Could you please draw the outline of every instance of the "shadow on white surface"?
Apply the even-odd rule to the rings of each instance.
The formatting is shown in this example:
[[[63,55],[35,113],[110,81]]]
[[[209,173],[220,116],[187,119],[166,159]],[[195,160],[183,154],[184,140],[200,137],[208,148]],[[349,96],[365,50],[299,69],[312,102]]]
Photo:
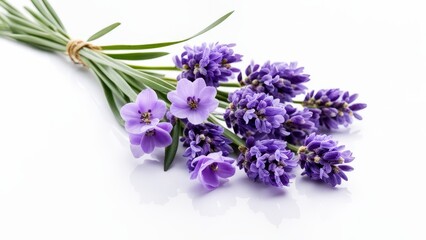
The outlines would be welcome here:
[[[278,227],[284,218],[289,219],[295,219],[300,218],[300,209],[295,199],[292,198],[286,189],[281,189],[265,186],[248,180],[244,173],[240,171],[228,182],[213,191],[209,191],[205,189],[196,181],[189,180],[189,176],[185,164],[181,163],[177,164],[166,173],[162,171],[162,162],[154,160],[146,160],[133,170],[130,177],[131,182],[135,189],[139,193],[141,204],[153,204],[165,205],[172,199],[179,196],[181,194],[185,194],[192,202],[193,208],[202,216],[214,216],[223,215],[232,208],[236,206],[239,200],[245,201],[250,209],[255,213],[261,212],[270,223]],[[184,159],[176,159],[182,161]]]

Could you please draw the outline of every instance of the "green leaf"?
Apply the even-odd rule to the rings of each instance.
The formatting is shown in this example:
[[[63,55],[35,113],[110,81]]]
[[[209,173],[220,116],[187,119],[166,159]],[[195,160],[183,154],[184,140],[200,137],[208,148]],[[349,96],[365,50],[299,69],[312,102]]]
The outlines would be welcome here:
[[[6,11],[12,15],[13,15],[22,19],[25,19],[25,16],[15,8],[7,2],[5,1],[0,0],[0,6],[2,6]]]
[[[220,18],[196,34],[188,38],[182,40],[170,42],[155,43],[151,44],[133,45],[116,45],[102,46],[102,49],[107,50],[133,50],[150,49],[163,47],[173,45],[187,41],[205,33],[206,32],[212,29],[227,19],[234,11],[231,11]]]
[[[105,96],[107,100],[109,106],[112,112],[118,123],[122,126],[124,126],[124,122],[122,118],[121,117],[120,112],[115,101],[114,96],[111,91],[105,84],[102,80],[99,79],[101,84],[104,91]]]
[[[174,66],[147,66],[131,65],[127,65],[135,69],[142,70],[156,70],[173,71],[182,71],[182,70]]]
[[[97,39],[101,37],[110,32],[119,26],[122,23],[117,22],[117,23],[112,24],[102,29],[94,34],[90,37],[89,36],[88,41],[92,41]]]
[[[44,4],[47,10],[51,15],[54,20],[61,29],[65,31],[65,28],[62,22],[53,8],[47,0],[42,0],[42,1]]]
[[[122,60],[145,60],[157,58],[170,54],[166,52],[139,52],[137,53],[126,53],[116,54],[104,53],[107,55],[112,58]]]
[[[131,68],[122,62],[116,61],[108,56],[91,51],[87,49],[83,49],[80,51],[80,55],[85,57],[97,63],[109,66],[128,75],[138,81],[140,81],[146,86],[158,91],[167,93],[175,89],[175,87],[167,82],[159,78]]]
[[[109,66],[98,65],[98,67],[116,86],[126,95],[133,101],[135,101],[137,96],[135,92],[127,82],[111,67]]]
[[[172,140],[172,144],[165,149],[164,167],[164,171],[166,171],[169,169],[175,158],[179,142],[179,138],[181,134],[181,125],[180,121],[177,121],[171,133],[173,141]]]
[[[61,28],[61,26],[59,25],[51,14],[43,4],[38,0],[31,0],[31,1],[36,8],[37,8],[38,12],[46,18],[50,23],[54,25],[55,28]]]

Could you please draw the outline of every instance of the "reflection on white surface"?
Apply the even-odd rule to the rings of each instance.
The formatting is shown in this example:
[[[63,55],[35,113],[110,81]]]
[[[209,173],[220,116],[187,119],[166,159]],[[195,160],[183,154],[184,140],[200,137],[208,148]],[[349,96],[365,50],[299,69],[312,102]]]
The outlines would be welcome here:
[[[246,202],[250,209],[255,213],[259,212],[265,215],[266,219],[274,225],[278,227],[284,218],[291,219],[295,219],[300,217],[300,210],[297,203],[286,190],[268,186],[250,181],[242,171],[238,171],[236,175],[220,187],[212,191],[205,190],[197,181],[189,181],[189,176],[183,159],[177,159],[174,167],[167,172],[162,172],[162,162],[155,160],[146,159],[131,172],[130,180],[135,190],[139,193],[141,204],[147,204],[152,203],[162,205],[167,203],[180,194],[184,194],[191,199],[193,208],[202,216],[216,216],[225,214],[230,208],[235,207],[240,199]]]

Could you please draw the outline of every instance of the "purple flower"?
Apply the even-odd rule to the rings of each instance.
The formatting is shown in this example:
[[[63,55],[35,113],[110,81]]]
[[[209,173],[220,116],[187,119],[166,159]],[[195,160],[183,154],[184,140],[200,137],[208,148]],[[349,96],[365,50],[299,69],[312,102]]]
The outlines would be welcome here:
[[[130,103],[126,104],[121,108],[120,113],[125,122],[125,127],[126,131],[133,134],[137,134],[141,133],[141,129],[146,125],[149,125],[155,119],[162,119],[167,109],[164,101],[159,100],[154,90],[148,88],[140,92],[138,95],[135,103]]]
[[[174,60],[176,67],[183,69],[183,72],[178,76],[178,80],[186,78],[191,81],[194,81],[198,78],[203,78],[208,86],[218,87],[220,81],[228,81],[228,78],[232,77],[233,73],[241,71],[240,70],[231,66],[232,63],[241,61],[242,55],[234,54],[232,48],[236,44],[219,44],[217,43],[208,45],[204,43],[200,46],[196,46],[193,48],[186,46],[184,51],[181,55],[181,57],[175,56]]]
[[[253,63],[247,67],[246,72],[247,77],[244,80],[241,74],[238,77],[240,84],[249,86],[254,92],[261,92],[272,95],[274,98],[278,98],[282,102],[289,102],[296,96],[304,93],[307,88],[302,84],[310,80],[309,75],[303,73],[303,67],[297,67],[297,63],[293,62],[289,64],[283,62],[273,63],[267,62],[261,67],[257,64]]]
[[[347,126],[352,123],[352,116],[359,120],[362,120],[362,117],[356,112],[367,107],[367,105],[362,103],[352,103],[358,98],[358,94],[350,95],[348,91],[344,92],[338,89],[330,89],[326,90],[325,89],[317,91],[318,92],[313,91],[307,94],[303,102],[303,106],[310,108],[313,113],[313,117],[312,118],[316,125],[324,127],[328,129],[338,129],[340,125]]]
[[[166,147],[172,143],[172,137],[169,135],[173,127],[169,122],[163,122],[159,123],[158,119],[154,119],[150,124],[145,125],[141,128],[141,132],[138,134],[134,134],[130,133],[129,135],[131,144],[131,148],[133,155],[137,158],[141,156],[145,153],[149,154],[157,147]]]
[[[192,164],[193,159],[199,156],[203,155],[207,155],[214,152],[222,152],[222,156],[228,156],[232,152],[232,148],[230,145],[232,142],[223,135],[224,129],[220,126],[210,123],[205,123],[197,125],[194,125],[188,122],[183,132],[183,136],[181,139],[184,147],[187,147],[185,151],[183,156],[188,158],[187,166],[191,172],[194,167]]]
[[[193,179],[198,178],[202,185],[206,188],[210,190],[217,188],[220,184],[220,178],[227,179],[235,174],[235,167],[231,164],[235,161],[232,158],[224,157],[220,151],[215,153],[211,153],[206,156],[202,155],[194,159],[191,166],[195,169],[191,173],[190,178]]]
[[[294,178],[293,170],[299,165],[293,153],[286,148],[286,142],[279,140],[272,139],[256,141],[252,138],[248,138],[247,141],[246,147],[239,156],[237,165],[244,170],[249,178],[255,181],[261,182],[267,185],[278,187],[288,186],[290,179]]]
[[[337,141],[332,140],[331,136],[323,135],[317,135],[313,133],[305,140],[303,145],[298,150],[301,168],[305,170],[301,175],[305,175],[314,180],[320,180],[334,187],[341,184],[341,179],[347,181],[348,179],[344,172],[353,171],[352,167],[345,164],[353,161],[352,152],[348,150],[344,151],[344,146],[339,146]]]
[[[281,136],[277,136],[277,138],[284,140],[289,143],[296,145],[301,145],[307,136],[318,130],[315,124],[312,120],[312,112],[307,109],[299,110],[293,107],[293,106],[289,104],[285,106],[287,116],[286,120],[283,124],[284,131],[277,131]],[[281,135],[283,132],[288,134]]]
[[[168,93],[167,97],[172,104],[170,108],[171,113],[178,118],[184,119],[187,118],[190,123],[195,124],[200,124],[208,118],[209,114],[217,108],[219,103],[215,98],[216,94],[216,88],[207,86],[203,79],[199,78],[192,82],[184,78],[179,81],[177,85],[177,89]]]
[[[282,128],[282,124],[285,120],[286,112],[283,104],[281,104],[279,99],[275,99],[271,96],[264,93],[255,93],[250,88],[244,87],[230,94],[228,99],[231,103],[229,107],[226,110],[224,117],[228,127],[233,127],[235,134],[241,134],[245,138],[250,136],[254,136],[258,139],[263,138],[272,133],[276,130]]]

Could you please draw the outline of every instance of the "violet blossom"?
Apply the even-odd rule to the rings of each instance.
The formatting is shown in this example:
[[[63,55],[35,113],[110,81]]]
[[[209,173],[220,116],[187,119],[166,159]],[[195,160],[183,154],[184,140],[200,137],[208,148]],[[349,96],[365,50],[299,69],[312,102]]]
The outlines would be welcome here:
[[[215,98],[216,94],[216,90],[214,87],[206,86],[205,82],[201,77],[192,82],[187,79],[183,78],[177,84],[176,90],[169,92],[167,96],[171,103],[170,112],[178,118],[184,119],[187,118],[190,123],[195,124],[200,124],[208,118],[209,114],[217,108],[219,103]]]
[[[257,93],[249,88],[245,87],[240,89],[239,89],[229,95],[230,106],[226,110],[224,117],[228,127],[232,127],[235,133],[243,136],[243,139],[254,135],[258,139],[264,138],[278,129],[282,129],[282,124],[285,120],[286,112],[283,104],[281,104],[279,99],[275,99],[271,96],[264,93]]]
[[[344,92],[338,89],[324,89],[317,92],[313,91],[307,94],[302,104],[306,107],[311,109],[313,113],[313,117],[312,118],[316,125],[330,129],[338,129],[340,125],[347,126],[352,123],[352,118],[354,117],[359,120],[363,119],[357,112],[367,107],[367,105],[362,103],[354,103],[358,96],[358,94],[349,94],[349,92]]]
[[[189,170],[192,171],[193,167],[192,163],[193,159],[199,156],[203,155],[207,155],[214,152],[222,152],[222,156],[228,156],[232,152],[231,141],[223,135],[224,130],[221,126],[210,123],[205,123],[197,125],[194,125],[188,122],[183,132],[183,136],[181,139],[183,145],[186,149],[183,156],[188,158],[187,165]]]
[[[244,169],[247,175],[251,180],[278,187],[288,186],[291,179],[295,177],[293,171],[298,165],[297,160],[292,152],[286,148],[286,142],[280,140],[270,139],[257,141],[252,137],[247,139],[246,147],[243,148],[241,153],[238,158],[238,165],[240,169]]]
[[[205,42],[200,46],[195,46],[192,48],[188,46],[185,47],[185,51],[181,54],[180,58],[177,56],[173,59],[177,68],[178,67],[184,71],[178,76],[178,80],[185,79],[192,81],[194,81],[198,78],[203,78],[208,86],[218,87],[221,81],[228,81],[228,79],[234,75],[232,74],[241,71],[230,64],[241,61],[242,55],[235,54],[232,48],[236,44],[222,44],[216,43],[207,45]]]
[[[235,168],[232,164],[234,161],[234,159],[228,157],[224,157],[220,151],[215,153],[211,153],[207,155],[202,155],[196,158],[192,162],[192,166],[194,170],[190,173],[190,179],[195,179],[197,178],[204,187],[210,190],[214,189],[220,186],[220,179],[225,179],[231,177],[235,174]]]
[[[157,95],[155,91],[149,88],[147,88],[139,93],[134,103],[127,103],[121,108],[120,113],[122,117],[125,122],[125,127],[126,131],[133,134],[137,134],[141,133],[141,128],[146,125],[149,125],[155,119],[162,119],[167,109],[164,101],[158,99]]]
[[[272,95],[274,98],[278,98],[282,102],[289,102],[296,96],[304,93],[307,88],[302,84],[310,81],[309,75],[303,73],[304,67],[297,67],[297,62],[291,62],[290,64],[283,62],[271,63],[267,62],[261,67],[257,64],[252,63],[245,71],[247,77],[243,79],[242,74],[239,74],[238,79],[241,85],[246,85],[256,92],[261,92]]]
[[[317,135],[313,133],[305,140],[303,145],[298,150],[301,168],[304,169],[302,175],[306,175],[313,180],[320,180],[334,187],[341,184],[343,178],[345,181],[349,180],[344,172],[352,171],[354,169],[346,163],[353,162],[352,152],[348,150],[343,151],[345,147],[343,145],[339,146],[337,141],[334,141],[331,136],[323,135]]]
[[[138,134],[134,134],[130,133],[129,135],[131,146],[132,154],[137,158],[141,156],[145,153],[149,154],[153,152],[156,147],[166,147],[172,143],[172,137],[169,135],[173,127],[170,123],[166,122],[161,122],[160,123],[158,119],[154,119],[150,124],[145,125],[141,128],[141,132]]]

